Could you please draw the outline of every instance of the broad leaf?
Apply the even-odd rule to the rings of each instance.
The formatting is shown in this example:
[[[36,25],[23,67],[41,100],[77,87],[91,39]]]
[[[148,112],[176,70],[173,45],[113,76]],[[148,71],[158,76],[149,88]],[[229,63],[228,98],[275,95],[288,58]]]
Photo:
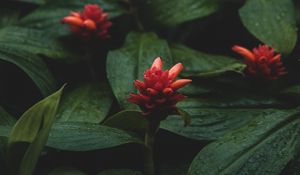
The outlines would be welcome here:
[[[140,111],[128,110],[124,110],[108,118],[103,124],[107,126],[113,127],[129,131],[135,131],[143,133],[146,130],[147,126],[147,121],[144,116],[143,117]]]
[[[57,168],[51,171],[48,175],[86,175],[86,174],[74,168],[68,167],[59,167],[61,168]]]
[[[218,98],[205,98],[199,99],[193,98],[189,98],[182,102],[180,102],[177,106],[183,109],[188,112],[191,117],[191,123],[185,127],[181,117],[177,115],[169,116],[166,120],[162,121],[160,126],[161,128],[171,132],[188,138],[200,140],[215,140],[222,137],[227,133],[231,131],[235,130],[246,125],[254,119],[254,118],[274,113],[274,110],[265,108],[277,107],[279,104],[271,99],[258,99],[244,98],[234,99],[227,97],[222,97]]]
[[[187,47],[182,45],[172,45],[171,47],[171,51],[175,61],[178,62],[182,62],[184,66],[184,70],[182,74],[184,76],[195,76],[200,77],[215,76],[226,73],[227,72],[233,72],[242,73],[245,67],[245,64],[241,63],[241,62],[229,57],[218,55],[214,55],[200,52]]]
[[[221,2],[218,0],[176,0],[168,1],[170,0],[152,0],[150,1],[145,1],[145,4],[141,8],[140,12],[142,15],[148,17],[144,21],[154,20],[153,22],[154,24],[158,23],[162,25],[169,26],[176,25],[188,21],[207,16],[217,11]]]
[[[0,60],[3,60],[14,64],[20,68],[32,79],[43,94],[45,96],[51,94],[54,90],[56,86],[56,82],[53,76],[42,59],[34,54],[26,52],[13,49],[4,45],[0,45]]]
[[[13,174],[23,174],[28,175],[33,173],[36,164],[38,160],[40,154],[43,148],[47,141],[48,135],[52,125],[55,119],[55,116],[58,106],[63,89],[62,87],[61,89],[50,96],[44,99],[33,106],[24,113],[14,126],[9,137],[8,146],[8,153],[9,163],[12,169]],[[24,142],[29,144],[28,146],[23,144]]]
[[[297,39],[297,32],[295,16],[294,11],[294,6],[292,0],[247,0],[245,4],[239,11],[240,16],[243,23],[246,28],[257,38],[261,41],[275,48],[279,52],[287,54],[291,52],[295,46]]]
[[[25,2],[33,4],[42,5],[40,4],[45,4],[47,0],[14,0],[16,1]]]
[[[4,8],[1,3],[0,14],[0,28],[1,28],[12,25],[16,23],[17,23],[20,13],[19,10],[12,8],[10,8],[4,5]]]
[[[19,27],[7,27],[0,30],[0,44],[1,46],[9,48],[10,50],[14,50],[27,52],[33,54],[39,54],[47,56],[51,58],[60,59],[64,59],[69,58],[74,59],[78,57],[73,53],[68,50],[64,45],[54,38],[47,35],[47,33],[34,29]]]
[[[143,79],[143,74],[145,70],[149,68],[156,57],[161,56],[166,67],[170,68],[169,67],[172,61],[168,45],[166,41],[158,38],[154,33],[130,33],[127,37],[125,43],[121,49],[109,52],[106,65],[108,78],[114,93],[119,103],[122,108],[133,108],[131,104],[128,103],[126,99],[129,97],[129,94],[136,91],[133,85],[134,80],[139,79]]]
[[[114,147],[125,144],[130,143],[135,143],[142,144],[142,141],[137,137],[133,135],[122,130],[101,125],[92,123],[74,122],[61,122],[59,123],[55,123],[52,129],[48,139],[47,146],[58,149],[62,150],[73,151],[87,151]]]
[[[295,86],[291,86],[285,89],[281,92],[282,94],[289,95],[291,97],[296,97],[298,100],[298,98],[300,95],[300,85],[293,85]]]
[[[274,113],[258,117],[246,126],[230,133],[223,138],[207,146],[199,152],[193,161],[189,169],[188,175],[202,175],[237,174],[245,174],[270,175],[279,174],[284,167],[298,152],[300,148],[300,124],[299,109],[295,110],[288,110],[282,111],[278,110]]]
[[[59,122],[69,121],[76,122],[84,122],[99,123],[105,118],[109,111],[112,104],[112,94],[110,89],[106,83],[99,84],[95,83],[94,84],[90,84],[86,84],[76,88],[67,93],[63,96],[61,104],[59,108],[57,116]]]
[[[34,11],[23,18],[20,23],[23,27],[24,26],[40,29],[43,29],[43,31],[47,31],[54,35],[65,34],[69,31],[67,26],[61,24],[61,19],[66,16],[72,11],[83,11],[84,5],[89,4],[98,4],[103,10],[109,14],[109,18],[114,18],[121,15],[125,12],[124,10],[117,2],[109,0],[87,0],[83,1],[73,0],[64,1],[58,0],[51,0],[44,5]]]
[[[138,171],[135,171],[127,169],[112,169],[110,170],[106,170],[99,173],[96,175],[142,175],[142,173]]]

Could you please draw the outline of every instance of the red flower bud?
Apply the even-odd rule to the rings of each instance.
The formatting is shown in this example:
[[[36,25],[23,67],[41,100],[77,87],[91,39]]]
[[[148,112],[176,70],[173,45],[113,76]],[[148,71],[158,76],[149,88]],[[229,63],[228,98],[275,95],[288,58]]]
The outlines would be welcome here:
[[[162,71],[163,62],[159,56],[154,61],[150,69],[147,69],[144,74],[144,82],[137,80],[134,82],[135,86],[139,92],[138,94],[131,94],[128,100],[130,102],[139,105],[145,116],[148,116],[152,114],[167,114],[171,112],[175,107],[176,103],[184,99],[186,97],[176,91],[180,88],[192,82],[192,80],[188,79],[182,79],[174,81],[175,79],[183,69],[183,64],[179,63],[174,66],[169,70]]]
[[[266,45],[259,45],[259,46],[255,48],[251,51],[243,47],[239,46],[235,46],[231,49],[241,55],[246,59],[245,63],[247,66],[245,70],[245,73],[249,76],[255,77],[256,78],[273,80],[287,73],[284,68],[281,61],[281,55],[279,54],[275,54],[275,53],[274,49]]]
[[[103,10],[97,5],[87,4],[89,5],[85,5],[83,12],[70,12],[69,16],[64,17],[62,21],[62,23],[68,24],[70,26],[70,30],[75,34],[83,38],[88,39],[92,37],[95,37],[103,39],[111,36],[108,34],[108,30],[112,25],[111,21],[107,21],[108,14],[103,12]]]

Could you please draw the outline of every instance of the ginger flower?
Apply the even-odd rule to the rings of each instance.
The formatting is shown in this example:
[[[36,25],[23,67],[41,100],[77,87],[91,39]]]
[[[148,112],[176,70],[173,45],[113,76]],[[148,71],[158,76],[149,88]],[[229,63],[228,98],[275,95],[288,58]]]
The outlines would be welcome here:
[[[67,16],[62,19],[62,23],[70,25],[69,26],[71,31],[75,34],[83,38],[87,39],[93,37],[100,38],[102,39],[110,37],[108,33],[108,29],[112,26],[111,22],[107,20],[108,14],[109,13],[104,13],[104,12],[98,5],[94,4],[88,4],[84,6],[84,8],[83,12],[70,12],[69,16]]]
[[[274,49],[266,45],[259,45],[259,46],[255,48],[251,51],[243,47],[239,46],[233,46],[232,50],[241,55],[246,59],[245,63],[247,66],[245,70],[246,75],[257,78],[271,80],[277,79],[279,77],[287,73],[285,70],[281,61],[281,55],[275,53]]]
[[[163,117],[157,120],[162,120],[176,108],[176,103],[184,99],[186,97],[177,91],[177,90],[188,84],[193,81],[189,79],[183,79],[175,80],[175,79],[183,69],[183,65],[180,63],[178,63],[169,70],[162,70],[163,63],[160,57],[157,57],[154,61],[150,69],[147,69],[144,73],[144,82],[139,80],[135,80],[134,84],[136,89],[138,90],[138,94],[131,94],[128,100],[130,102],[139,105],[142,111],[145,116],[153,115],[157,115],[158,117],[162,116]]]

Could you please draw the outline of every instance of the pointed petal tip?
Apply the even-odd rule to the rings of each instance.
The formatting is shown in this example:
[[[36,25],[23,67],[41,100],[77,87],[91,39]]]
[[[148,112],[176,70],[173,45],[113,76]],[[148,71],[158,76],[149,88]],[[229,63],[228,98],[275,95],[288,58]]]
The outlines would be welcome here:
[[[162,58],[161,57],[157,57],[153,62],[151,68],[151,69],[155,67],[159,70],[162,70],[163,62],[162,63]]]
[[[185,86],[186,85],[191,83],[193,81],[190,79],[180,79],[178,80],[177,80],[171,84],[171,88],[175,90],[176,90]]]
[[[180,74],[183,69],[184,68],[182,63],[178,63],[172,67],[169,71],[169,77],[172,81],[173,80]]]
[[[233,51],[237,53],[250,60],[255,60],[255,56],[251,51],[244,47],[238,45],[234,45],[232,48]]]

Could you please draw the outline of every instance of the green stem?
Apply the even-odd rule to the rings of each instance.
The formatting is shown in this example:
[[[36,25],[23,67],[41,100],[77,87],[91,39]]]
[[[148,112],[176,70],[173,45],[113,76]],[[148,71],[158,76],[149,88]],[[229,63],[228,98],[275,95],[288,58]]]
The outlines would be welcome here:
[[[154,153],[153,148],[155,139],[155,135],[156,131],[159,126],[159,123],[153,121],[149,121],[147,131],[146,129],[145,138],[145,142],[146,150],[145,159],[144,163],[145,175],[155,175],[154,157],[153,154]]]

